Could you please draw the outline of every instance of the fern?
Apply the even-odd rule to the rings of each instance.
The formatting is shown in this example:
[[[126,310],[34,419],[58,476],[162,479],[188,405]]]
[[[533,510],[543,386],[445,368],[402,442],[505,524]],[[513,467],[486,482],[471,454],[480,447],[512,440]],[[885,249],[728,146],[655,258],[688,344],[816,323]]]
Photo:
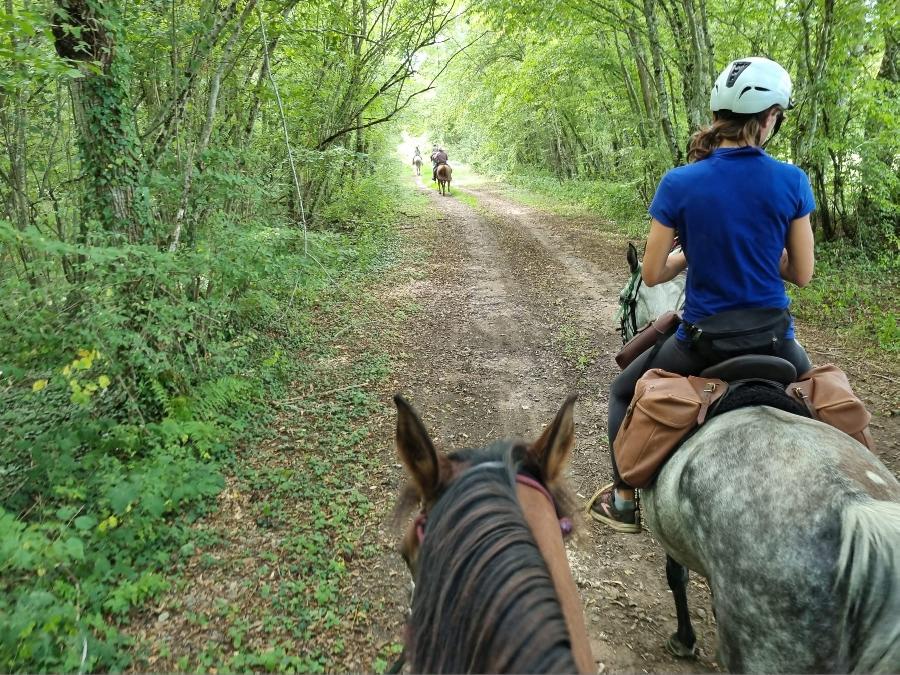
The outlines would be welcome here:
[[[253,387],[249,381],[229,375],[201,384],[194,392],[187,403],[188,409],[194,419],[205,421],[215,421],[236,404],[245,400],[248,393]]]
[[[164,386],[156,379],[151,379],[149,382],[149,388],[154,402],[158,407],[158,409],[164,412],[166,417],[173,417],[177,415],[177,411],[173,405],[171,396]]]

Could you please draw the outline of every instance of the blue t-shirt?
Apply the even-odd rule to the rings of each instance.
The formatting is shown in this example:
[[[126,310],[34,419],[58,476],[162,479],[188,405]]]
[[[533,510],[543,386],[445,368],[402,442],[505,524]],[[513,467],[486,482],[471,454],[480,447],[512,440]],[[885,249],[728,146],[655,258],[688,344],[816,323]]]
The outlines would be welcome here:
[[[706,159],[670,170],[661,180],[649,209],[650,215],[665,226],[675,228],[688,262],[684,319],[691,323],[726,310],[763,307],[785,308],[790,304],[780,274],[780,261],[791,221],[809,214],[816,207],[808,178],[801,168],[773,159],[758,147],[717,148]],[[683,327],[679,327],[678,339],[688,340]],[[792,340],[794,332],[792,323],[785,337]]]

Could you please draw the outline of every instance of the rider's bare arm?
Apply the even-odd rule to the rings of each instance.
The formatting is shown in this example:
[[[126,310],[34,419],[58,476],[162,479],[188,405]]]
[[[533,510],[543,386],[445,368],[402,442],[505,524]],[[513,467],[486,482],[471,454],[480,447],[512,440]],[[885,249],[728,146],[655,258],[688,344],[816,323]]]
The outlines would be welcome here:
[[[686,257],[682,251],[670,253],[674,242],[675,232],[674,228],[667,227],[654,218],[651,222],[651,226],[642,266],[642,275],[644,283],[651,287],[671,280],[687,267]]]
[[[791,222],[786,243],[786,248],[782,256],[780,266],[780,273],[782,278],[801,287],[806,286],[812,279],[814,268],[814,238],[809,215],[806,215]]]

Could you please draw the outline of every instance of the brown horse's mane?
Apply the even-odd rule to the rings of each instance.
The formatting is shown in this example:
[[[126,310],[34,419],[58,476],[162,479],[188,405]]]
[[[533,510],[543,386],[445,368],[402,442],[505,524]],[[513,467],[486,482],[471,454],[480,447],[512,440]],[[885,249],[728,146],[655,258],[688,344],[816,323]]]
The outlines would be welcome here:
[[[517,469],[510,460],[522,447],[496,444],[476,462],[451,483],[428,515],[426,534],[419,553],[417,578],[410,621],[408,655],[413,672],[576,672],[568,629],[548,570],[525,519],[516,496],[515,475]]]

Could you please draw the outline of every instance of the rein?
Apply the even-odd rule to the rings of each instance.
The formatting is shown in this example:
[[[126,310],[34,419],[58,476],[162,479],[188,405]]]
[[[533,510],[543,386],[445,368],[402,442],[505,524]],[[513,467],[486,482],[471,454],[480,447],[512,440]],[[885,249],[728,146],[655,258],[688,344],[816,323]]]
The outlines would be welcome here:
[[[632,325],[632,335],[636,334],[638,330],[636,319],[636,312],[637,300],[643,281],[640,268],[633,275],[624,298],[620,295],[620,306],[621,310],[620,327],[620,331],[622,335],[623,343],[628,341],[625,339],[629,319]]]

